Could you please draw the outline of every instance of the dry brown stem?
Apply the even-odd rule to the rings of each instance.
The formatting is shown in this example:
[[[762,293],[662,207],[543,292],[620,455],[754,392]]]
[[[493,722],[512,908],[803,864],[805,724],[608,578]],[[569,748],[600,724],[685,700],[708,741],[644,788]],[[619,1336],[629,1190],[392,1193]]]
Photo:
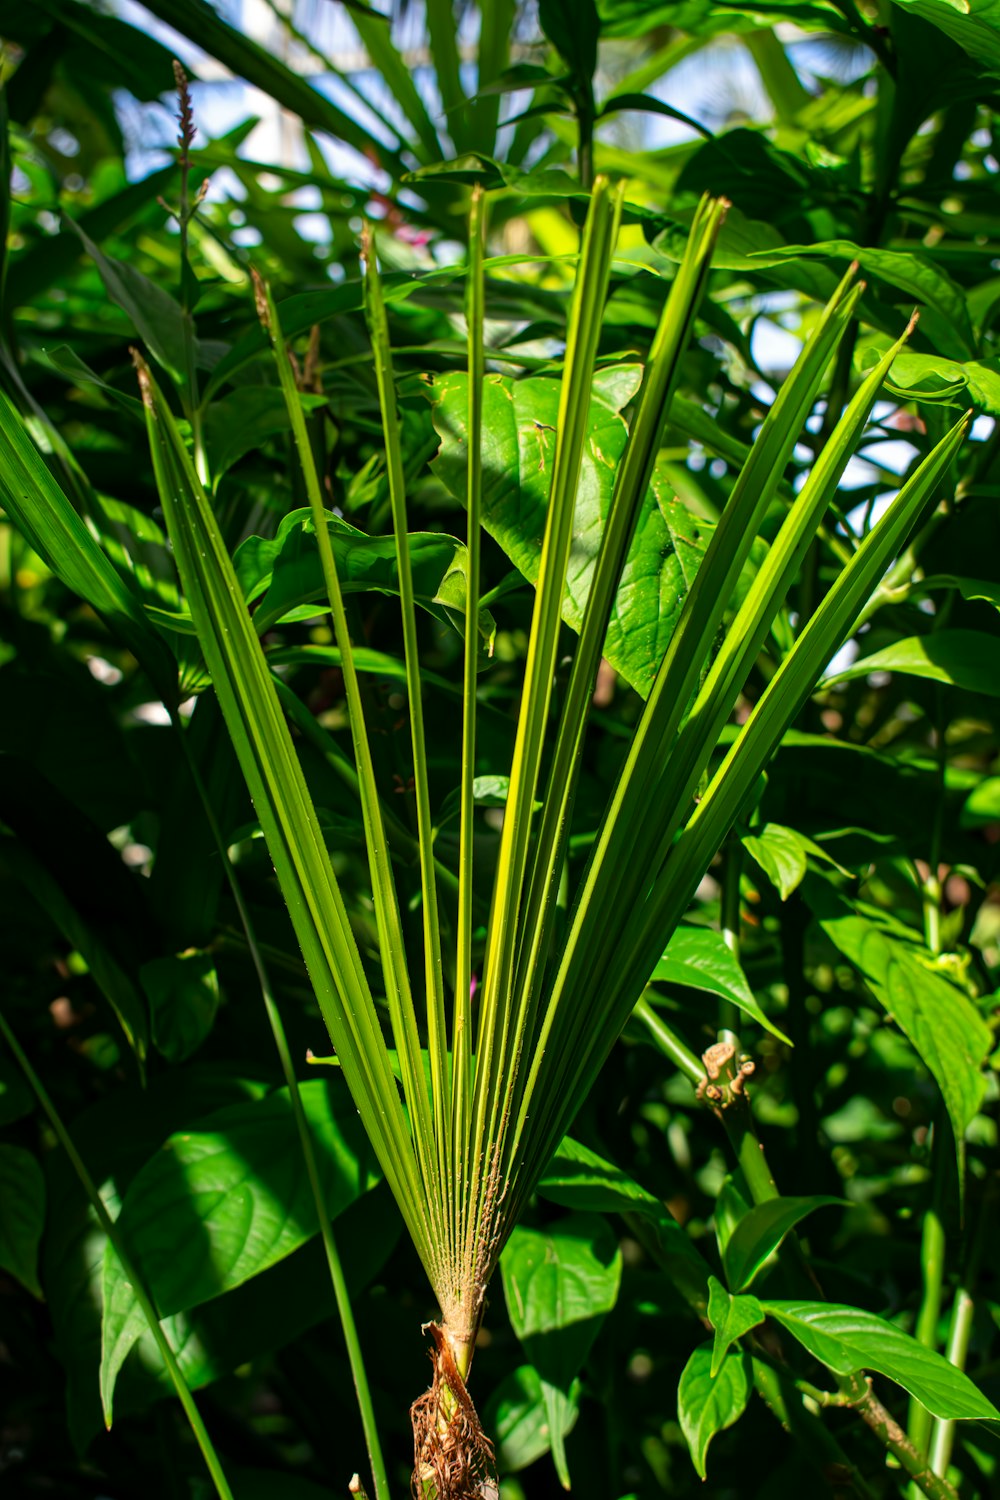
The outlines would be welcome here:
[[[493,1447],[485,1434],[454,1357],[449,1338],[439,1325],[432,1323],[425,1327],[432,1335],[435,1347],[430,1351],[433,1367],[431,1387],[410,1407],[414,1438],[414,1466],[412,1489],[413,1500],[488,1500],[498,1494]]]

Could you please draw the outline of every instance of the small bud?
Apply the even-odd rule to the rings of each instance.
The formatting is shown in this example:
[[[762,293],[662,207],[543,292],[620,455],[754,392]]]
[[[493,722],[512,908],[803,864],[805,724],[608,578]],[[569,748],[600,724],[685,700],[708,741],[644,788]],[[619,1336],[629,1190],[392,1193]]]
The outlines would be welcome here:
[[[267,332],[271,334],[271,320],[265,283],[255,267],[251,266],[251,272],[256,310],[261,323]]]

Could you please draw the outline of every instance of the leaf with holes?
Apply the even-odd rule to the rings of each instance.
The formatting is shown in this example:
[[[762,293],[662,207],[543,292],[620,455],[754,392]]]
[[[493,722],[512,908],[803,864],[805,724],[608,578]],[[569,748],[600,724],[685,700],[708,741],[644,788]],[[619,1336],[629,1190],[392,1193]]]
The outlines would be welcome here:
[[[533,585],[537,580],[553,458],[561,381],[546,376],[520,380],[489,374],[484,389],[483,444],[483,523],[517,568]],[[660,475],[654,475],[620,581],[604,647],[607,659],[641,694],[647,692],[678,620],[686,593],[705,551],[712,528],[688,512]],[[627,365],[601,370],[594,379],[588,430],[577,494],[571,559],[562,614],[567,624],[578,631],[628,429],[621,413],[638,393],[642,370],[637,366]],[[467,458],[467,376],[453,372],[435,380],[430,392],[433,420],[442,442],[433,469],[452,495],[464,502]]]

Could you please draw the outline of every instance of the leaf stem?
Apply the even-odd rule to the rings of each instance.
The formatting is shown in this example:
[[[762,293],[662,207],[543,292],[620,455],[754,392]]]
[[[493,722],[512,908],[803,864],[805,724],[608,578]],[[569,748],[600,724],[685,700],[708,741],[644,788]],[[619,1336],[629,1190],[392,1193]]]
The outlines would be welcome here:
[[[721,902],[721,931],[723,939],[735,959],[739,963],[741,929],[740,906],[740,885],[742,870],[743,847],[738,832],[734,829],[727,840],[723,857],[723,872]],[[720,1039],[732,1042],[734,1046],[738,1046],[739,1011],[737,1006],[730,1000],[720,999],[718,1017]]]
[[[948,1128],[944,1110],[940,1110],[933,1128],[932,1148],[932,1182],[931,1199],[923,1218],[921,1244],[922,1295],[914,1335],[920,1344],[934,1350],[937,1346],[937,1331],[940,1314],[945,1260],[946,1238],[943,1217],[949,1157],[952,1149],[951,1133]],[[933,1417],[914,1397],[910,1399],[908,1435],[917,1452],[926,1458]]]
[[[220,1500],[233,1500],[232,1493],[205,1425],[174,1352],[162,1327],[151,1298],[124,1245],[123,1238],[110,1214],[59,1113],[15,1036],[4,1014],[0,1010],[0,1031],[49,1121],[60,1144],[65,1151],[103,1230],[117,1255],[126,1278],[132,1285],[136,1299],[147,1322],[202,1454]]]
[[[644,1024],[657,1045],[674,1064],[684,1074],[696,1085],[704,1080],[705,1070],[698,1058],[680,1040],[643,996],[634,1007],[633,1015]]]
[[[974,1293],[984,1252],[992,1230],[994,1214],[998,1198],[997,1182],[994,1177],[986,1186],[979,1213],[979,1220],[969,1252],[961,1283],[956,1290],[945,1354],[950,1363],[960,1370],[965,1369],[975,1309]],[[935,1418],[931,1434],[928,1455],[931,1469],[936,1475],[946,1478],[951,1456],[955,1432],[955,1420]]]
[[[875,1395],[870,1378],[857,1374],[843,1378],[845,1389],[856,1392],[856,1397],[849,1402],[890,1453],[895,1457],[910,1476],[914,1485],[931,1500],[957,1500],[956,1491],[948,1482],[932,1472],[925,1456],[921,1454]]]

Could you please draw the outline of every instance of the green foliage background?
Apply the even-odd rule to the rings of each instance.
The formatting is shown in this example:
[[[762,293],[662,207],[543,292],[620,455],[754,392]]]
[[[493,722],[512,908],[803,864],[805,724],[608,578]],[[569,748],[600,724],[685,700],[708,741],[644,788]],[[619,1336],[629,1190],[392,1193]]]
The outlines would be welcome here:
[[[725,5],[604,0],[409,6],[391,25],[361,4],[341,6],[372,69],[327,56],[323,14],[273,19],[285,50],[245,36],[232,12],[194,0],[150,0],[142,14],[80,0],[3,1],[2,498],[0,533],[0,867],[6,1040],[0,1052],[0,1383],[5,1414],[0,1461],[10,1494],[204,1495],[209,1481],[126,1273],[16,1061],[11,1034],[25,1047],[139,1270],[239,1500],[343,1494],[366,1449],[306,1167],[245,932],[193,776],[203,781],[271,973],[360,1338],[393,1494],[406,1493],[412,1459],[406,1412],[428,1377],[420,1325],[438,1312],[341,1077],[304,1060],[329,1051],[324,1026],[214,696],[166,536],[130,350],[141,344],[211,478],[211,504],[264,643],[360,951],[374,974],[379,947],[339,654],[322,613],[323,579],[285,404],[248,286],[250,262],[269,283],[296,360],[308,437],[328,502],[411,959],[420,952],[420,881],[387,462],[359,263],[362,218],[378,221],[419,619],[429,787],[441,891],[458,869],[465,537],[465,281],[470,187],[489,194],[475,914],[480,952],[499,841],[552,467],[574,261],[595,172],[624,180],[623,226],[601,325],[560,640],[570,658],[652,336],[703,192],[731,200],[604,648],[573,814],[566,881],[577,881],[685,598],[784,372],[761,330],[808,338],[852,261],[866,284],[736,586],[733,617],[846,401],[919,311],[866,430],[852,488],[841,487],[769,631],[720,746],[724,750],[892,495],[968,409],[977,417],[915,531],[855,622],[853,643],[805,705],[725,844],[504,1253],[476,1351],[473,1388],[508,1500],[573,1491],[585,1500],[673,1495],[903,1494],[909,1478],[857,1372],[872,1371],[883,1404],[930,1458],[924,1492],[986,1498],[998,1486],[997,1071],[1000,602],[997,138],[1000,10],[977,0]],[[221,64],[301,122],[299,154],[255,160],[249,121],[190,150],[188,190],[215,182],[180,237],[181,163],[134,169],[130,126],[140,105],[173,105],[172,51],[149,15],[201,50],[197,73]],[[719,106],[679,144],[651,148],[646,126],[689,118],[692,62],[716,85],[734,56],[760,80],[759,109]],[[754,1061],[749,1097],[717,1112],[695,1090],[701,1055],[723,1031]],[[69,500],[63,532],[37,519],[57,487]],[[188,754],[169,718],[179,699]]]

